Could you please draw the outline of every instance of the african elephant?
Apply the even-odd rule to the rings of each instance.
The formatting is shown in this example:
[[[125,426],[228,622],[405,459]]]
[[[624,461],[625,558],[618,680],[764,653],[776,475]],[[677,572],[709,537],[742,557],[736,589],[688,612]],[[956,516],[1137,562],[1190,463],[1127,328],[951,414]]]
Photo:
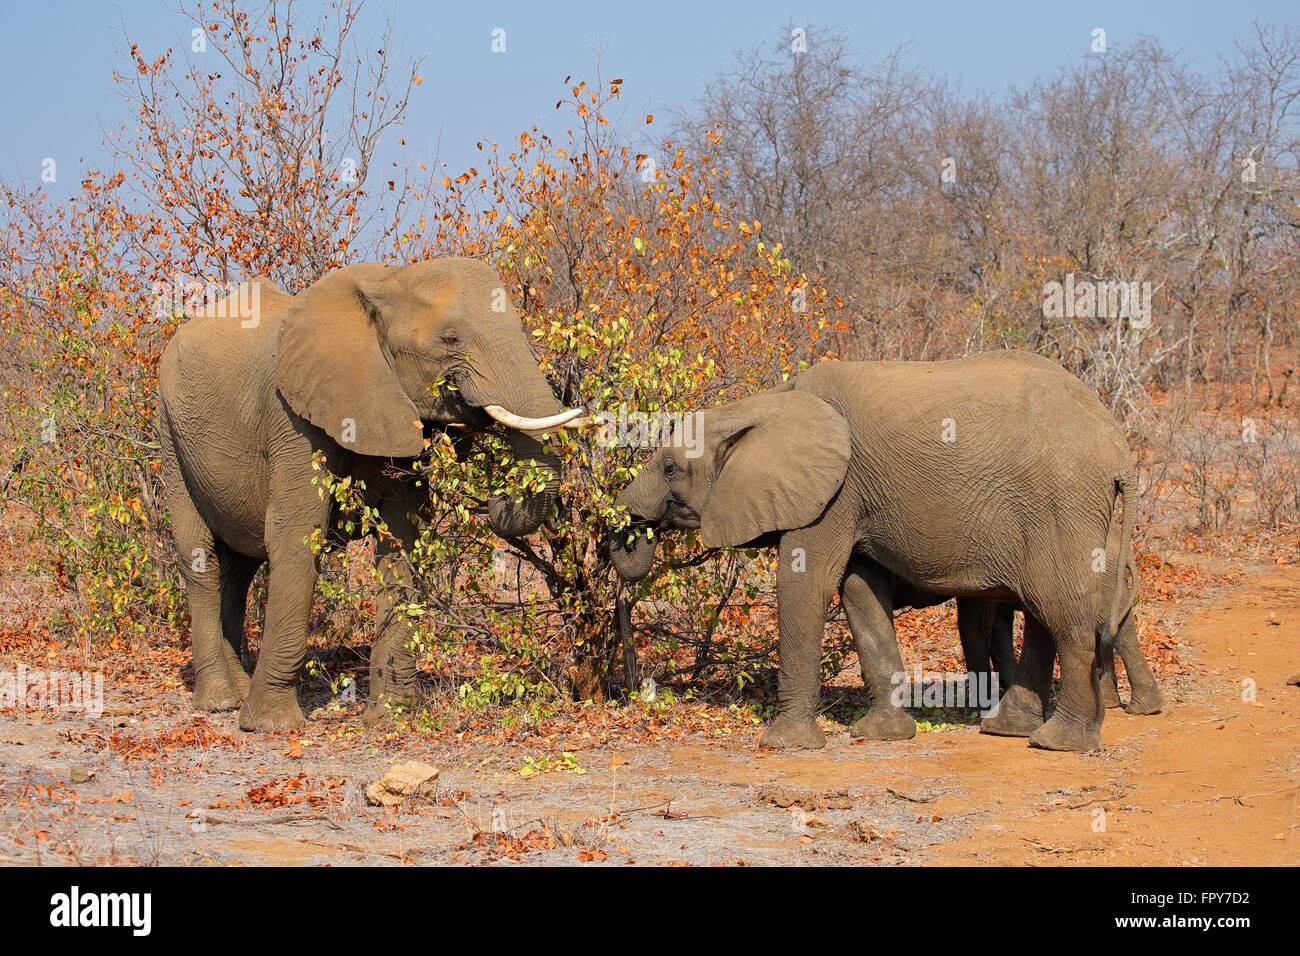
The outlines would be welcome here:
[[[977,677],[996,672],[1000,689],[1005,690],[1014,684],[1016,661],[1013,636],[1015,603],[970,597],[957,598],[958,629],[967,671]],[[1125,706],[1119,695],[1115,670],[1111,670],[1102,687],[1105,706],[1111,708],[1123,706],[1127,714],[1148,715],[1158,713],[1164,706],[1163,694],[1146,660],[1138,636],[1134,610],[1125,615],[1119,631],[1117,649],[1124,663],[1131,690],[1130,702]],[[951,597],[927,594],[896,578],[893,582],[892,598],[894,609],[930,607],[944,602]],[[1107,561],[1117,560],[1120,525],[1112,524],[1107,543]],[[1131,564],[1127,572],[1131,581],[1136,581],[1136,567]]]
[[[377,543],[377,563],[385,586],[378,597],[377,635],[370,664],[370,721],[382,716],[384,701],[407,694],[414,687],[416,668],[402,616],[393,610],[408,579],[402,552],[416,537],[415,517],[429,504],[429,492],[409,469],[436,429],[456,423],[480,428],[505,423],[514,455],[552,475],[539,491],[489,502],[489,523],[501,536],[523,536],[535,530],[550,510],[558,482],[556,459],[543,452],[537,432],[560,427],[581,412],[561,409],[529,348],[518,314],[509,306],[499,278],[485,263],[468,259],[441,259],[400,266],[366,262],[334,270],[294,298],[259,279],[260,314],[240,319],[233,304],[184,323],[167,346],[160,363],[159,422],[167,497],[190,609],[195,678],[194,705],[203,711],[240,708],[239,726],[246,730],[284,730],[304,723],[295,691],[306,654],[309,616],[318,569],[317,553],[306,542],[315,532],[337,543],[346,523],[333,499],[313,484],[314,456],[320,452],[330,473],[364,483],[365,502],[376,509],[391,533]],[[262,562],[269,561],[269,591],[261,653],[250,682],[241,663],[245,603],[251,578]]]
[[[851,728],[856,736],[901,740],[915,734],[914,722],[901,707],[883,706],[902,663],[894,633],[892,583],[897,579],[930,594],[1013,602],[1027,613],[1024,647],[1014,683],[981,728],[990,733],[1027,736],[1039,748],[1080,751],[1097,748],[1104,711],[1100,680],[1131,602],[1127,580],[1136,480],[1124,434],[1093,392],[1054,362],[1030,353],[1006,351],[943,362],[820,363],[776,389],[692,415],[693,439],[673,435],[617,498],[633,523],[608,542],[614,567],[626,581],[640,580],[654,563],[655,530],[698,528],[705,547],[778,546],[779,715],[759,743],[769,747],[822,747],[826,740],[816,721],[824,613],[838,586],[874,707]],[[1043,724],[1044,695],[1055,655],[1060,659],[1062,685],[1053,717]],[[1117,497],[1124,499],[1118,562],[1102,562]]]

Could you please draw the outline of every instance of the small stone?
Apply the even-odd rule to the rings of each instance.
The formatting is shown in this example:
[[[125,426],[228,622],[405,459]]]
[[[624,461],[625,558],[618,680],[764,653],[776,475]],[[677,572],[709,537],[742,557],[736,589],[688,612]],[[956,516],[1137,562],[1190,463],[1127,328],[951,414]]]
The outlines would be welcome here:
[[[367,788],[366,795],[370,803],[387,807],[433,799],[436,789],[436,782],[440,772],[438,768],[419,761],[410,761],[404,764],[394,765],[382,777]]]

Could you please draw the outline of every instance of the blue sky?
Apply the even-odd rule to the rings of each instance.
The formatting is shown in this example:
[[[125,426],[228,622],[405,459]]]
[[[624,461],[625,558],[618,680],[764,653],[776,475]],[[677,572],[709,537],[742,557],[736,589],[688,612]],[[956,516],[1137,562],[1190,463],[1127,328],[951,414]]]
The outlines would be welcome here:
[[[689,106],[709,79],[729,67],[736,52],[775,42],[788,24],[836,28],[858,52],[874,59],[910,42],[909,63],[961,80],[964,90],[997,93],[1056,71],[1086,54],[1094,27],[1103,27],[1112,48],[1146,33],[1207,71],[1234,54],[1234,40],[1250,38],[1253,19],[1280,26],[1297,21],[1297,0],[1054,3],[1048,2],[790,2],[692,3],[627,0],[454,4],[369,0],[362,14],[363,33],[370,37],[387,16],[394,19],[405,56],[424,55],[423,83],[412,100],[406,132],[408,159],[430,161],[436,154],[456,172],[474,162],[476,140],[507,141],[531,125],[554,126],[565,75],[591,76],[593,47],[602,47],[604,76],[625,78],[624,101],[632,114]],[[0,92],[6,135],[0,138],[0,178],[37,185],[44,156],[58,160],[59,180],[50,193],[60,198],[77,183],[81,168],[108,166],[102,131],[130,118],[114,91],[110,71],[119,64],[121,23],[147,54],[187,43],[189,22],[159,1],[119,3],[47,0],[8,6],[0,42]],[[506,29],[506,53],[491,52],[492,29]],[[304,0],[300,8],[314,20],[316,5]]]

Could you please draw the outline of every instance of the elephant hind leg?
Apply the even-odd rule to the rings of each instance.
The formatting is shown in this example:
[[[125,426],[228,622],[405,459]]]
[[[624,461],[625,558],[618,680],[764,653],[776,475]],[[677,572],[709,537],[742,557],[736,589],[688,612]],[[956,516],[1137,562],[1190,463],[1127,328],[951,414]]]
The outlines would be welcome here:
[[[851,735],[876,740],[900,740],[912,738],[916,732],[915,722],[903,708],[894,691],[906,677],[893,621],[892,575],[878,565],[855,557],[850,563],[840,588],[841,598],[858,653],[864,684],[873,700],[869,712],[852,725]]]
[[[316,556],[305,545],[271,548],[268,602],[260,655],[238,718],[240,728],[247,731],[271,732],[296,729],[304,724],[305,720],[297,698],[297,684],[307,654],[308,621],[317,573]],[[301,541],[306,534],[288,531],[284,537],[290,541]]]
[[[1016,667],[1014,681],[981,724],[981,732],[999,736],[1028,737],[1044,723],[1044,715],[1049,695],[1056,650],[1049,631],[1034,617],[1026,612],[1022,654]]]
[[[1131,688],[1131,699],[1125,709],[1128,714],[1145,715],[1155,714],[1163,710],[1164,696],[1147,662],[1139,640],[1136,619],[1136,609],[1129,613],[1122,626],[1119,635],[1119,650]]]
[[[190,627],[194,675],[193,703],[196,709],[207,711],[231,710],[240,706],[244,689],[231,672],[229,665],[230,656],[223,637],[223,610],[229,550],[220,543],[199,513],[189,493],[166,425],[161,430],[163,471],[168,493],[168,507],[191,619]]]
[[[1077,628],[1063,633],[1055,641],[1061,670],[1061,687],[1053,717],[1030,735],[1030,745],[1050,750],[1084,752],[1099,749],[1101,745],[1100,729],[1104,712],[1102,689],[1103,669],[1095,658],[1095,634],[1090,628]]]
[[[977,686],[990,686],[991,676],[996,672],[999,691],[1004,692],[1015,683],[1016,657],[1014,650],[1014,610],[1011,605],[1001,602],[975,598],[957,598],[959,636],[968,673],[976,678]]]
[[[957,618],[960,641],[968,673],[978,676],[991,673],[991,646],[993,617],[997,607],[996,603],[976,598],[957,598]]]
[[[1122,707],[1123,703],[1118,687],[1118,670],[1113,665],[1100,675],[1100,690],[1104,709],[1112,709]]]
[[[232,710],[241,706],[248,680],[240,681],[231,670],[230,661],[233,656],[222,632],[223,565],[218,550],[209,543],[207,547],[200,545],[182,550],[182,564],[191,618],[191,638],[194,672],[193,704],[196,709],[206,711]]]
[[[1014,610],[1011,605],[999,602],[991,614],[990,652],[992,666],[998,674],[1000,688],[1004,691],[1016,683],[1017,660],[1014,648]]]
[[[241,702],[247,696],[249,677],[247,672],[248,650],[244,626],[247,600],[250,584],[261,562],[226,548],[219,548],[222,566],[221,587],[221,628],[224,639],[220,647],[229,673]]]

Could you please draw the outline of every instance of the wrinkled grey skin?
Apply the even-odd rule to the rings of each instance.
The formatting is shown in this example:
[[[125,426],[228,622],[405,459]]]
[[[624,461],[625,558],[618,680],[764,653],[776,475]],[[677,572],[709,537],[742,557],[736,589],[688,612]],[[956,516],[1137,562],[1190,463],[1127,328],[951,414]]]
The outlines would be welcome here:
[[[765,747],[822,747],[826,740],[816,722],[824,612],[838,587],[874,705],[851,732],[874,739],[906,739],[916,730],[903,708],[886,705],[902,664],[893,628],[895,580],[922,592],[1014,604],[1027,614],[1024,647],[1013,684],[981,728],[990,733],[1030,737],[1033,746],[1081,751],[1098,748],[1104,711],[1101,679],[1133,597],[1125,573],[1130,557],[1135,477],[1124,434],[1093,393],[1058,365],[1037,355],[1009,351],[938,363],[822,363],[773,391],[696,414],[694,435],[703,453],[697,458],[670,444],[660,448],[617,499],[634,524],[609,542],[614,567],[627,580],[638,580],[653,564],[654,541],[642,529],[699,528],[705,547],[778,546],[779,716],[762,737]],[[1117,561],[1099,567],[1118,497],[1125,499]],[[1053,659],[1059,655],[1062,685],[1053,718],[1042,722]]]
[[[393,535],[377,545],[377,564],[386,586],[378,597],[377,635],[371,658],[369,720],[384,716],[384,702],[410,694],[417,671],[402,618],[393,612],[408,576],[402,550],[416,538],[415,518],[429,503],[428,488],[391,471],[406,469],[436,428],[456,423],[480,427],[493,424],[481,408],[495,404],[532,419],[552,415],[561,409],[530,350],[517,313],[507,305],[496,272],[479,261],[449,258],[400,267],[368,262],[336,270],[294,298],[262,281],[257,321],[220,317],[194,318],[179,329],[161,359],[159,425],[169,507],[189,603],[195,675],[194,706],[205,711],[240,708],[239,724],[245,731],[296,728],[305,721],[295,693],[305,654],[318,561],[305,539],[320,532],[337,544],[345,517],[313,483],[313,455],[322,452],[329,472],[365,482],[367,504],[377,508]],[[558,479],[536,496],[489,503],[490,524],[502,536],[523,536],[535,530],[551,508]],[[262,561],[269,561],[269,593],[261,653],[251,680],[243,669],[245,604],[250,581]],[[559,466],[532,435],[511,431],[510,442],[520,461],[536,461],[555,476]],[[430,388],[444,378],[455,387]]]

